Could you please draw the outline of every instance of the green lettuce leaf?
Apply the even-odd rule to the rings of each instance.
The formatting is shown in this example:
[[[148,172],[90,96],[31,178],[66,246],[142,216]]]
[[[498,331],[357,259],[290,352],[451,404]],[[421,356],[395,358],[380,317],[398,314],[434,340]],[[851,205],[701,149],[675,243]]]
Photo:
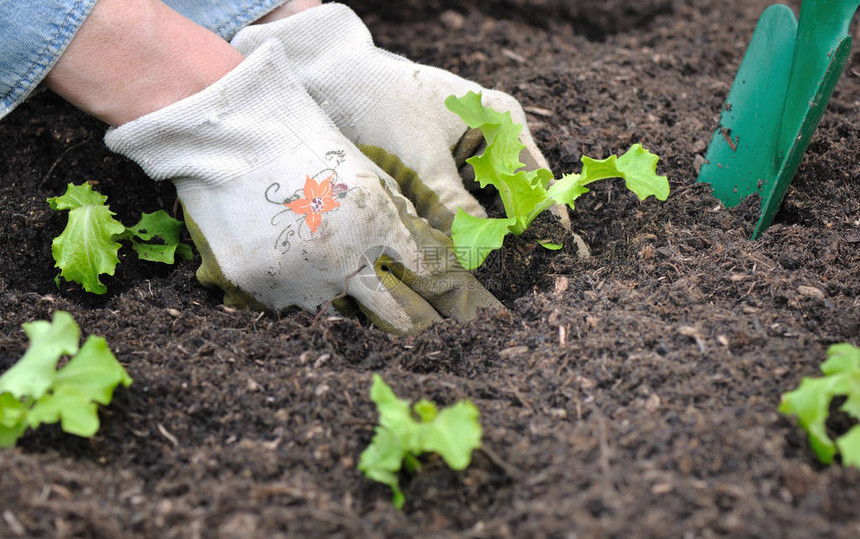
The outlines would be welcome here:
[[[845,434],[837,439],[836,444],[842,458],[843,465],[849,466],[854,466],[860,469],[860,425],[855,425]]]
[[[63,279],[81,284],[86,291],[97,294],[104,294],[107,288],[99,279],[102,274],[113,275],[119,260],[117,254],[121,245],[118,241],[129,241],[140,259],[171,264],[175,262],[175,254],[188,261],[192,256],[191,246],[179,242],[182,222],[172,218],[162,210],[151,213],[143,213],[140,222],[129,228],[113,218],[114,214],[105,203],[108,198],[93,190],[90,184],[76,185],[69,183],[65,195],[47,199],[52,210],[69,210],[68,222],[63,232],[52,241],[52,254]]]
[[[52,243],[52,253],[56,262],[55,266],[61,269],[60,276],[68,281],[80,283],[89,293],[104,294],[107,288],[99,279],[100,274],[113,275],[119,261],[117,253],[121,245],[114,240],[114,236],[122,234],[126,228],[118,221],[113,218],[114,214],[105,203],[107,197],[93,191],[89,183],[78,186],[69,183],[65,195],[48,199],[48,203],[53,210],[69,210],[68,223],[64,230]]]
[[[440,411],[431,401],[421,400],[411,407],[409,401],[398,398],[391,389],[378,374],[374,374],[371,390],[371,400],[376,404],[379,415],[379,424],[376,428],[371,444],[362,452],[358,467],[368,478],[388,485],[393,491],[392,503],[399,509],[406,500],[399,486],[398,473],[405,467],[410,470],[419,468],[417,457],[426,452],[437,452],[452,469],[463,470],[470,464],[472,451],[480,447],[482,431],[477,408],[470,401],[461,401]]]
[[[31,428],[35,428],[42,423],[53,423],[59,420],[64,431],[78,436],[89,437],[95,434],[99,427],[97,404],[109,405],[115,388],[119,384],[129,387],[132,380],[110,350],[105,340],[100,337],[90,336],[74,357],[62,368],[56,371],[52,385],[52,391],[40,398],[29,412],[28,423]]]
[[[8,393],[18,399],[27,396],[36,399],[42,397],[52,384],[55,374],[56,365],[62,355],[72,355],[77,353],[80,334],[78,326],[70,314],[63,311],[56,311],[51,322],[43,320],[25,323],[22,327],[30,341],[30,345],[23,357],[0,377],[0,393]]]
[[[482,264],[490,253],[503,245],[504,239],[516,222],[513,218],[500,219],[475,217],[459,208],[452,223],[452,236],[455,240],[455,254],[460,264],[467,270],[475,269]]]
[[[558,203],[568,205],[573,209],[575,200],[589,190],[584,186],[596,181],[612,178],[621,178],[625,180],[626,187],[637,195],[641,201],[652,195],[659,200],[666,200],[669,194],[669,186],[667,178],[656,174],[656,168],[659,157],[635,143],[626,153],[619,157],[614,155],[602,160],[595,160],[585,156],[582,157],[583,168],[581,175],[567,174],[549,188],[548,196]]]
[[[125,230],[124,234],[117,239],[130,241],[133,249],[137,252],[140,259],[149,261],[173,264],[177,255],[186,260],[191,259],[192,255],[190,245],[180,243],[181,230],[183,225],[182,221],[172,218],[163,209],[152,213],[143,213],[139,222]]]
[[[90,336],[82,347],[78,348],[80,331],[70,314],[57,310],[51,322],[39,321],[24,324],[24,329],[31,341],[29,348],[23,357],[0,377],[0,447],[12,447],[28,427],[36,429],[40,424],[60,422],[64,431],[86,437],[93,436],[99,427],[97,404],[109,405],[116,385],[130,386],[132,380],[110,350],[103,338]],[[56,366],[62,355],[73,355],[67,364],[57,371]]]
[[[841,454],[843,464],[860,467],[860,426],[855,426],[835,441],[828,435],[826,427],[831,402],[835,396],[846,396],[846,401],[839,409],[860,421],[860,349],[848,343],[842,343],[828,347],[828,359],[822,364],[821,369],[825,376],[818,378],[804,377],[798,388],[782,395],[779,411],[785,415],[797,417],[798,423],[807,432],[810,445],[820,461],[825,464],[831,463],[837,453]]]
[[[449,467],[454,470],[463,470],[470,464],[472,450],[481,447],[481,428],[478,421],[479,411],[471,402],[461,401],[439,411],[433,419],[419,424],[421,428],[417,429],[416,434],[415,446],[423,452],[434,452],[440,455]]]
[[[548,189],[547,196],[557,203],[569,205],[574,210],[574,201],[582,195],[590,191],[584,186],[587,182],[587,178],[581,175],[573,173],[565,174]],[[583,160],[588,158],[583,157]]]
[[[656,174],[656,168],[659,161],[659,157],[645,149],[639,144],[633,144],[630,149],[618,158],[614,165],[614,176],[607,176],[623,178],[628,189],[636,194],[640,200],[644,200],[649,196],[654,196],[657,200],[664,201],[669,197],[670,187],[666,176],[660,176]],[[583,158],[584,165],[582,175],[587,178],[591,178],[592,171]]]
[[[542,239],[543,240],[538,240],[538,244],[545,248],[549,250],[559,250],[563,248],[563,244],[556,243],[550,240]]]
[[[23,434],[27,427],[27,415],[28,405],[8,392],[6,393],[0,393],[0,448],[13,447],[19,437]]]
[[[655,174],[658,157],[636,144],[620,157],[614,156],[599,161],[583,156],[583,174],[567,174],[554,183],[551,171],[541,168],[526,172],[519,156],[525,146],[518,140],[523,127],[514,123],[509,112],[500,112],[483,106],[480,93],[469,92],[462,97],[449,96],[445,102],[448,109],[459,115],[469,127],[479,129],[487,142],[483,154],[465,160],[474,168],[476,181],[483,187],[491,185],[497,189],[505,210],[506,219],[490,219],[472,216],[459,209],[452,224],[452,238],[458,260],[468,270],[475,269],[483,263],[490,251],[479,253],[479,249],[498,249],[508,233],[522,234],[539,214],[556,203],[574,206],[574,201],[589,190],[584,185],[603,179],[617,177],[623,178],[628,186],[641,200],[653,195],[660,200],[665,200],[670,192],[667,177]]]
[[[493,185],[498,191],[508,217],[516,219],[519,226],[527,227],[525,220],[533,208],[542,202],[546,197],[545,186],[553,175],[545,168],[527,172],[520,169],[525,166],[519,159],[520,153],[525,147],[518,139],[523,127],[513,122],[508,111],[501,112],[483,106],[481,102],[481,94],[470,92],[458,100],[455,96],[450,96],[445,100],[448,108],[459,115],[469,127],[478,128],[482,133],[486,141],[486,147],[483,153],[465,160],[474,168],[476,181],[483,187]]]

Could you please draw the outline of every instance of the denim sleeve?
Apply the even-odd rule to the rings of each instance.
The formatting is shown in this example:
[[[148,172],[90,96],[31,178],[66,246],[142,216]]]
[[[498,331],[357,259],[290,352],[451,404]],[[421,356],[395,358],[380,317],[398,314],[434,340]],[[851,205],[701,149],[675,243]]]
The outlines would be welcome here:
[[[7,114],[30,94],[54,65],[73,37],[97,0],[0,0],[0,119]]]
[[[72,39],[95,4],[96,0],[0,0],[0,118],[4,117],[31,94],[55,64]],[[183,15],[227,39],[231,38],[237,31],[290,0],[162,0]]]
[[[278,7],[289,2],[291,0],[223,0],[219,1],[209,0],[161,0],[172,8],[191,20],[228,40],[238,31]]]

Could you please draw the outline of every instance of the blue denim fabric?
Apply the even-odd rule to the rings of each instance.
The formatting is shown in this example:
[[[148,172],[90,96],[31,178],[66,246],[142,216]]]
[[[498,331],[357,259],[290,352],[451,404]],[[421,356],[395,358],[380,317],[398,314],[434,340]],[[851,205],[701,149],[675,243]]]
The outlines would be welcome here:
[[[92,8],[96,0],[54,0],[50,1],[28,0],[0,0],[0,117],[4,116],[28,96],[48,72],[65,49]]]
[[[7,114],[24,100],[38,85],[54,65],[76,33],[97,0],[0,0],[0,119]],[[162,0],[180,13],[227,39],[231,38],[237,31],[290,0]]]
[[[289,0],[161,0],[165,3],[186,17],[227,39],[231,39],[236,32],[280,6],[289,2]]]

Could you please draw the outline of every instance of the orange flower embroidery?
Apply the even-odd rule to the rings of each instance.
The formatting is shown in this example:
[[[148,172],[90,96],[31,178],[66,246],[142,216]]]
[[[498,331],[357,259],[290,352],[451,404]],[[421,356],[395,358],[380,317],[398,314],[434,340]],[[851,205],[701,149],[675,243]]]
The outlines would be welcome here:
[[[322,214],[341,206],[333,197],[331,182],[333,174],[321,182],[317,182],[309,176],[306,177],[306,181],[303,192],[304,198],[285,204],[289,209],[296,213],[306,215],[306,223],[312,234],[319,227],[322,221]]]

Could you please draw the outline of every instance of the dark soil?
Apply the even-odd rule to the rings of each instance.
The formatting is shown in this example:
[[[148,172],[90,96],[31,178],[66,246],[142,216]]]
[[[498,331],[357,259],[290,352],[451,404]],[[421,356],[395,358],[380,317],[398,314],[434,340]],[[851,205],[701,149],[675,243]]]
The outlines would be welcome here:
[[[798,426],[776,412],[780,396],[817,371],[829,344],[860,339],[860,60],[851,59],[774,224],[758,242],[748,240],[758,212],[754,203],[728,212],[695,179],[720,110],[760,11],[771,1],[730,1],[410,0],[395,7],[390,1],[353,1],[382,46],[514,94],[532,113],[530,126],[555,171],[579,170],[580,156],[604,157],[639,141],[663,158],[658,171],[669,176],[674,191],[667,202],[640,202],[619,183],[600,185],[579,201],[572,224],[592,248],[593,258],[579,261],[570,241],[562,252],[544,251],[529,237],[509,241],[496,269],[479,274],[510,309],[467,324],[441,323],[416,337],[392,337],[353,319],[320,319],[301,312],[275,316],[227,309],[193,278],[198,259],[170,267],[124,259],[103,298],[85,294],[75,285],[54,286],[50,240],[62,230],[64,216],[50,212],[44,199],[62,193],[66,182],[96,181],[120,219],[133,223],[142,211],[176,210],[174,188],[148,180],[135,165],[108,152],[100,141],[105,127],[44,92],[0,123],[0,360],[9,365],[28,346],[20,324],[66,309],[80,322],[84,334],[103,335],[136,382],[101,413],[102,429],[93,439],[80,439],[50,426],[28,433],[14,450],[0,452],[0,537],[306,537],[310,536],[559,537],[860,537],[860,471],[818,464]],[[372,373],[380,372],[400,396],[449,404],[468,397],[481,409],[485,450],[476,452],[470,469],[455,473],[431,458],[420,474],[401,479],[408,500],[402,512],[392,508],[388,488],[368,481],[355,468],[360,454],[371,438],[376,415],[368,393]]]

